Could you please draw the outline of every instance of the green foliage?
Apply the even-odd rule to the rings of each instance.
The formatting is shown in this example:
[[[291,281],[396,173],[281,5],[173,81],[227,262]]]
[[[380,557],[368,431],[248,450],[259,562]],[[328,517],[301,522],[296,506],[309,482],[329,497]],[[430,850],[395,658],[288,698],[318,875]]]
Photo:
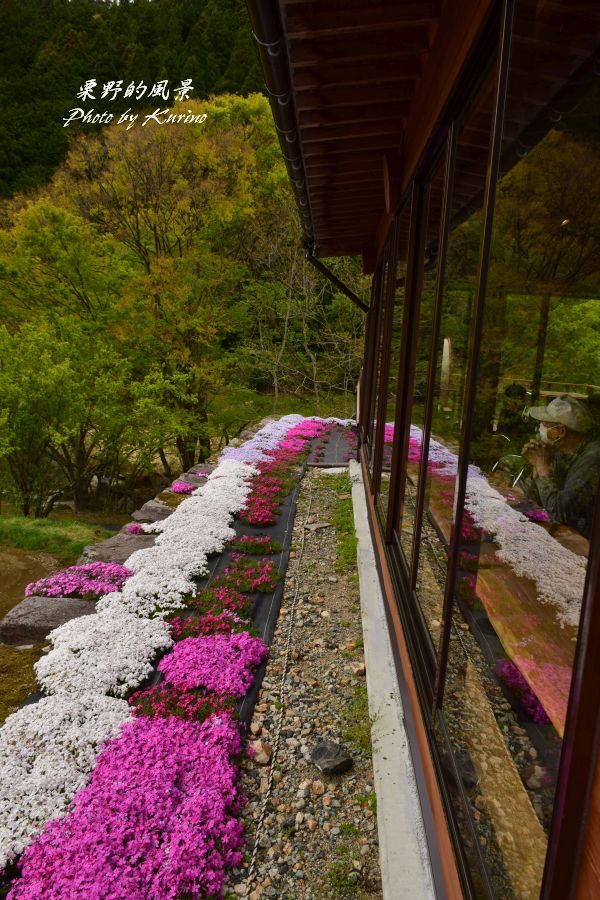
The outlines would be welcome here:
[[[355,531],[352,498],[341,499],[337,498],[335,511],[331,519],[336,528],[337,544],[337,551],[336,570],[341,573],[347,573],[355,570],[356,566],[358,542]],[[339,494],[351,494],[352,484],[348,475],[339,475],[331,478],[328,483]]]
[[[229,90],[243,94],[262,89],[263,81],[243,0],[138,0],[121,4],[87,0],[10,0],[0,5],[0,53],[3,75],[0,84],[0,106],[4,112],[0,129],[0,195],[8,196],[16,191],[26,191],[44,184],[67,154],[73,126],[63,129],[63,117],[74,107],[123,112],[132,102],[122,97],[110,102],[99,99],[83,103],[75,96],[86,80],[93,78],[100,84],[122,78],[124,88],[132,81],[151,85],[166,77],[174,88],[182,78],[192,78],[195,98],[206,98],[211,94]]]
[[[369,714],[367,689],[365,685],[359,684],[354,687],[353,696],[349,704],[343,711],[345,722],[343,733],[344,738],[352,743],[355,748],[366,755],[370,754],[372,750],[371,734],[372,720]]]
[[[34,519],[17,516],[9,516],[1,515],[0,520],[0,543],[26,550],[39,551],[52,555],[65,564],[73,564],[81,554],[85,546],[110,537],[114,533],[103,528],[91,526],[74,519]]]

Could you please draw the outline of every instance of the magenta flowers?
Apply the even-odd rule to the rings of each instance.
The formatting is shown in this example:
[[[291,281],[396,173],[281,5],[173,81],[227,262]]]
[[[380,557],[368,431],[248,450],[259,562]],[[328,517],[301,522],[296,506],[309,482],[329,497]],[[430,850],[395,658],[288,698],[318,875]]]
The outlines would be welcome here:
[[[177,687],[191,689],[202,687],[212,690],[219,695],[232,694],[241,698],[252,684],[254,667],[260,664],[268,654],[268,647],[258,638],[254,638],[245,632],[240,634],[219,634],[186,639],[176,644],[172,652],[163,658],[157,667],[163,674],[166,682]]]
[[[25,596],[38,595],[52,597],[69,597],[87,599],[95,599],[111,592],[120,590],[126,579],[132,576],[133,572],[124,566],[116,563],[95,562],[87,564],[73,566],[55,573],[41,580],[28,584],[25,590]]]
[[[142,529],[141,524],[133,522],[128,524],[126,529],[127,533],[137,535],[144,533]]]
[[[107,900],[172,900],[184,896],[197,897],[221,894],[226,867],[240,865],[244,826],[234,818],[244,804],[238,785],[238,771],[231,758],[242,751],[239,731],[229,715],[217,715],[200,724],[176,718],[140,718],[125,724],[121,736],[109,742],[99,758],[89,784],[77,793],[68,816],[53,820],[40,838],[27,849],[22,859],[22,876],[10,890],[11,900],[30,900],[34,898],[101,897]]]
[[[170,490],[175,493],[190,495],[196,490],[196,486],[182,481],[175,481],[170,485]]]

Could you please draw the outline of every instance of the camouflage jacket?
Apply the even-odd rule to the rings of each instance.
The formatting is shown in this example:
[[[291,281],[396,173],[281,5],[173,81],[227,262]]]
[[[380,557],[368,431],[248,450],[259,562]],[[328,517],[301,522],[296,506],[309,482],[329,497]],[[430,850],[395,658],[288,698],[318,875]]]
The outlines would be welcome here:
[[[538,477],[535,483],[542,505],[554,521],[570,526],[589,539],[591,534],[593,513],[600,480],[600,439],[584,440],[573,454],[557,453],[548,475]]]

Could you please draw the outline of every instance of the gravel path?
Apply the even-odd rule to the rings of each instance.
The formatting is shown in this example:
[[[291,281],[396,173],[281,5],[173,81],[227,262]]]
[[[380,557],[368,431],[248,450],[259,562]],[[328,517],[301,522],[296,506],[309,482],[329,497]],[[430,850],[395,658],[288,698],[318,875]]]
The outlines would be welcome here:
[[[249,898],[381,898],[376,813],[362,645],[362,631],[356,569],[345,560],[352,557],[352,536],[347,535],[351,515],[350,482],[346,475],[331,476],[322,470],[310,470],[305,477],[299,497],[292,551],[281,612],[268,666],[251,725],[251,735],[257,754],[244,764],[243,787],[250,801],[243,814],[248,837],[248,853],[243,869],[233,872],[224,894],[229,897],[244,896],[257,822],[266,797],[267,804],[256,857],[256,878],[252,881]],[[310,758],[311,751],[322,740],[330,740],[344,747],[353,759],[352,768],[344,774],[322,775]],[[299,583],[283,709],[279,700],[291,605],[298,576]],[[283,711],[283,722],[278,754],[274,764],[272,790],[268,797],[268,778],[276,725]],[[299,558],[304,531],[304,551]]]

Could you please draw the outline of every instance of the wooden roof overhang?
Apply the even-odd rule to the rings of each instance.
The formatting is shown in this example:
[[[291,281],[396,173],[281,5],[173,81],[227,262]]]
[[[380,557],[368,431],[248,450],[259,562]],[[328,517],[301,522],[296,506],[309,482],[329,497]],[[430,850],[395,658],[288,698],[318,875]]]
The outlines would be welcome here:
[[[403,193],[415,171],[484,24],[499,9],[494,0],[276,0],[247,0],[255,37],[259,46],[271,105],[302,220],[306,242],[317,257],[362,254],[366,272],[372,270]],[[536,0],[535,33],[515,36],[515,53],[527,52],[534,39],[539,46],[540,8],[549,25],[547,44],[535,85],[528,74],[524,101],[513,125],[515,148],[527,133],[540,128],[536,121],[574,78],[572,41],[579,41],[581,67],[590,66],[597,48],[597,32],[589,33],[595,4],[589,0]]]

